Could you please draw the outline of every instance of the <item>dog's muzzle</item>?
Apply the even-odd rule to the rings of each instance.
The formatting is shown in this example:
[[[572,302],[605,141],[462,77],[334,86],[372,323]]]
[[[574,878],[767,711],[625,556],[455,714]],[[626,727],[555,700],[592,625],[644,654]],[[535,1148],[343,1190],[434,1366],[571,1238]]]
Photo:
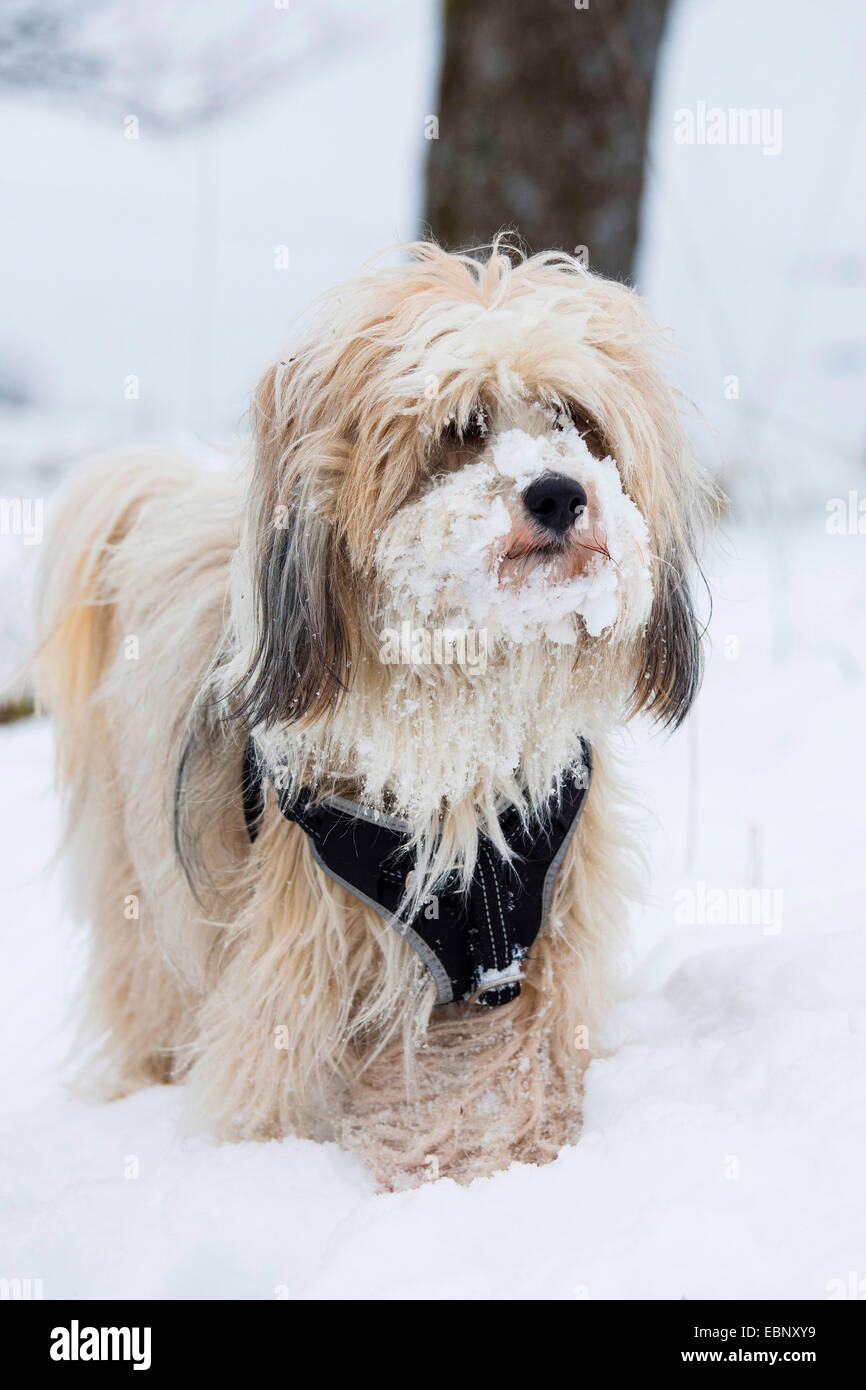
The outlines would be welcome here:
[[[583,810],[591,778],[591,749],[582,739],[583,762],[567,772],[542,822],[527,826],[514,806],[500,814],[500,827],[514,859],[508,863],[487,837],[480,837],[477,861],[468,889],[461,888],[456,871],[409,919],[400,914],[412,868],[405,867],[409,824],[337,796],[314,799],[308,789],[276,789],[281,813],[305,830],[313,856],[323,871],[383,917],[423,959],[436,983],[439,1004],[472,999],[485,1007],[508,1003],[520,994],[522,964],[548,918],[558,872]],[[264,772],[254,742],[250,737],[243,757],[243,808],[250,840],[255,841],[264,805]]]

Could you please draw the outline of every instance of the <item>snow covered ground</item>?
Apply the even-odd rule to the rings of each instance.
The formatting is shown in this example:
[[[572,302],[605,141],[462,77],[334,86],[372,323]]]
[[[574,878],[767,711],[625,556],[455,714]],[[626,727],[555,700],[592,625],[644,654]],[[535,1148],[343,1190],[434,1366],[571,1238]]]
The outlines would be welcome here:
[[[866,1142],[866,940],[862,911],[863,663],[866,652],[866,586],[860,537],[828,536],[819,513],[778,541],[791,566],[790,587],[780,596],[773,580],[780,562],[770,531],[733,529],[715,566],[714,652],[694,725],[666,743],[640,732],[630,748],[634,782],[651,813],[652,899],[635,917],[635,970],[614,1024],[619,1047],[588,1070],[585,1135],[548,1168],[516,1167],[463,1190],[447,1180],[399,1195],[379,1195],[358,1161],[334,1148],[299,1140],[233,1147],[181,1136],[179,1090],[157,1087],[105,1108],[77,1102],[60,1085],[69,994],[78,959],[57,876],[39,873],[57,831],[57,806],[50,788],[50,729],[37,720],[0,731],[0,833],[3,855],[1,1024],[3,1237],[0,1276],[43,1279],[45,1297],[442,1298],[826,1297],[866,1279],[866,1207],[862,1195],[862,1156]],[[764,891],[744,920],[739,890],[750,883]]]

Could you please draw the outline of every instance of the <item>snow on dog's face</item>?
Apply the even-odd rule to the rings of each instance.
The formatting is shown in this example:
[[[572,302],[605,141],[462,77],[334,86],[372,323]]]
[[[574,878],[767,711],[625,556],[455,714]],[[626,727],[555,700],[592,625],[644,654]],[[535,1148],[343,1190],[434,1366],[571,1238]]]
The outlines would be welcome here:
[[[711,490],[684,447],[675,401],[654,362],[657,339],[632,291],[592,275],[562,252],[515,261],[495,246],[486,261],[419,244],[407,263],[368,273],[330,295],[303,347],[264,377],[255,401],[256,456],[247,517],[235,566],[232,602],[234,650],[223,677],[240,720],[283,747],[302,748],[308,759],[363,777],[372,797],[384,788],[403,805],[426,778],[428,796],[455,797],[476,774],[456,748],[460,739],[506,782],[536,759],[539,787],[596,717],[646,709],[668,724],[682,719],[699,685],[700,650],[687,579],[693,536],[709,506]],[[481,628],[489,635],[493,656],[469,698],[461,661],[415,670],[381,663],[381,633],[384,624]],[[478,731],[485,724],[498,731],[481,745]]]
[[[636,634],[648,619],[652,600],[651,547],[647,526],[634,503],[623,491],[615,461],[609,455],[598,459],[573,423],[539,404],[526,413],[536,433],[513,427],[494,433],[480,406],[474,411],[481,438],[477,458],[434,480],[418,501],[402,507],[384,529],[376,551],[378,569],[390,591],[390,603],[397,612],[411,613],[416,624],[435,622],[455,628],[483,628],[493,641],[529,642],[544,636],[554,643],[575,645],[582,631],[614,641]]]

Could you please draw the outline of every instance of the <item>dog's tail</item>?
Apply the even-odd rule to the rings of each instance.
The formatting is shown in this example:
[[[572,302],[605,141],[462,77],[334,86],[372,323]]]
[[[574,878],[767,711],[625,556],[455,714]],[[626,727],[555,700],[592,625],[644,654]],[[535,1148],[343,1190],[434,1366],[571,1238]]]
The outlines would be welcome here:
[[[37,706],[54,715],[58,736],[58,767],[63,781],[75,780],[82,727],[86,719],[91,730],[95,712],[91,704],[123,637],[117,630],[112,562],[144,512],[170,495],[189,477],[190,465],[174,456],[143,451],[100,456],[77,475],[58,497],[37,577],[32,665]]]

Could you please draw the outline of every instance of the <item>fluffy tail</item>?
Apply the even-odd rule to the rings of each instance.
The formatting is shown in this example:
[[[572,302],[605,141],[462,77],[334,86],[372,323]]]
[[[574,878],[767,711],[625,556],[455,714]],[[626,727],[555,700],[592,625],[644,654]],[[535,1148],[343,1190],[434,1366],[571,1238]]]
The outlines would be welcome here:
[[[159,503],[189,479],[192,471],[188,462],[170,455],[140,452],[101,456],[74,479],[59,498],[45,544],[36,587],[35,640],[32,664],[37,705],[54,716],[58,738],[58,767],[62,780],[73,782],[78,774],[76,751],[85,719],[91,732],[96,712],[91,703],[120,640],[115,617],[112,559],[145,510]]]

